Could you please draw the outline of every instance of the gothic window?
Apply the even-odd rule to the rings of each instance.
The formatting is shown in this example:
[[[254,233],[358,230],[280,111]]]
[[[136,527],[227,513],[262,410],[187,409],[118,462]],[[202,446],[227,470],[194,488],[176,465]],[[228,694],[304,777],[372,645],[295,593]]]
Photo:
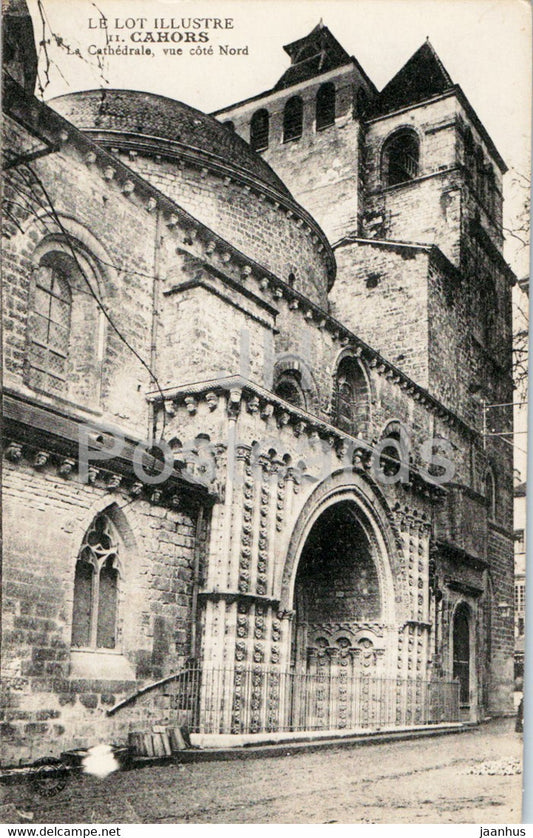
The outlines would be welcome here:
[[[250,125],[250,145],[254,151],[261,151],[267,149],[269,144],[269,112],[265,109],[260,109],[253,114]]]
[[[285,401],[294,406],[302,409],[306,409],[305,397],[301,385],[299,371],[289,370],[280,375],[274,387],[274,393]]]
[[[75,570],[72,630],[72,647],[88,649],[115,649],[117,644],[117,617],[119,578],[118,561],[119,539],[116,529],[108,515],[100,513],[93,521],[84,537],[77,561]]]
[[[50,258],[43,257],[35,276],[30,324],[29,355],[28,359],[29,377],[32,386],[62,394],[66,388],[67,366],[69,349],[72,299],[67,272]]]
[[[409,182],[418,176],[419,170],[419,141],[414,131],[406,129],[394,134],[386,143],[383,150],[382,167],[383,180],[386,186],[391,186]]]
[[[318,90],[316,98],[316,130],[318,131],[328,127],[335,123],[336,98],[335,86],[332,82],[328,82],[321,85]]]
[[[293,96],[286,102],[283,117],[283,142],[287,142],[297,140],[302,136],[303,124],[303,103],[301,97],[297,96]]]
[[[368,419],[369,407],[369,398],[367,382],[359,363],[352,357],[344,357],[339,364],[335,379],[335,407],[334,411],[335,423],[340,429],[352,434],[360,432],[365,432]]]

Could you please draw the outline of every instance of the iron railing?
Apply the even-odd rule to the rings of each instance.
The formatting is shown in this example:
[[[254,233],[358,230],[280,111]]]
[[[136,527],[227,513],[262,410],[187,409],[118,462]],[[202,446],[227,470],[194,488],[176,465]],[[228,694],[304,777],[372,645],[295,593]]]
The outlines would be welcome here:
[[[388,678],[380,676],[338,672],[310,673],[260,667],[204,668],[193,666],[158,686],[158,706],[164,710],[167,722],[179,718],[187,723],[192,732],[238,734],[285,731],[374,730],[386,728],[424,725],[460,721],[459,681]]]

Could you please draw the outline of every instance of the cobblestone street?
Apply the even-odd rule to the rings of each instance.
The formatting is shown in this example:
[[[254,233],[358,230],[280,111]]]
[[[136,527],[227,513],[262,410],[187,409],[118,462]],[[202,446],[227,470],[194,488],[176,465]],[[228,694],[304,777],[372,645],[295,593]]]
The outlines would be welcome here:
[[[58,796],[46,799],[35,795],[28,784],[3,787],[3,820],[11,820],[18,810],[26,822],[49,823],[393,823],[520,823],[522,737],[514,732],[514,720],[497,721],[462,734],[352,748],[330,748],[315,752],[292,753],[289,745],[285,756],[268,758],[159,766],[112,774],[105,781],[86,776],[74,778]]]

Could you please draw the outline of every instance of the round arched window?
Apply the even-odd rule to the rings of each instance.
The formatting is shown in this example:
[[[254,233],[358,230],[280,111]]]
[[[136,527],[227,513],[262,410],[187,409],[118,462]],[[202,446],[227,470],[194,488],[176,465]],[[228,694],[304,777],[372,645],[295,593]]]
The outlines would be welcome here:
[[[383,150],[382,169],[384,183],[388,186],[396,185],[408,182],[417,177],[419,173],[419,141],[415,132],[409,129],[405,129],[394,134],[386,143]]]

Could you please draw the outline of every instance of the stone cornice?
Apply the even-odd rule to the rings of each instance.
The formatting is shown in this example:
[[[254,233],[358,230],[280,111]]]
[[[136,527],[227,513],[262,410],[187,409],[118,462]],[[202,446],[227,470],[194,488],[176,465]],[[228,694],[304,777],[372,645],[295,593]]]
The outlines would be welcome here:
[[[489,566],[487,561],[480,557],[473,556],[466,551],[444,540],[436,540],[436,546],[443,556],[458,564],[465,565],[479,571],[483,571]]]
[[[3,421],[4,455],[7,460],[15,464],[23,462],[38,471],[54,470],[58,476],[66,480],[75,477],[80,465],[80,454],[81,428],[85,429],[87,451],[94,453],[107,449],[109,443],[114,443],[116,435],[103,424],[92,420],[90,426],[76,418],[57,411],[52,411],[35,402],[3,394]],[[182,475],[176,468],[164,482],[151,484],[140,480],[133,468],[135,447],[140,441],[122,435],[123,445],[119,453],[111,459],[90,460],[87,469],[87,483],[110,492],[121,490],[133,498],[149,500],[153,505],[162,505],[177,509],[214,502],[205,485],[190,475]],[[156,472],[160,469],[161,461],[143,452],[141,459],[142,466],[148,474],[154,466]]]
[[[311,446],[322,445],[336,453],[340,468],[348,466],[365,473],[370,472],[375,440],[370,442],[357,438],[304,410],[294,406],[257,384],[238,375],[234,375],[184,385],[163,390],[163,396],[158,390],[147,395],[151,402],[159,403],[163,400],[171,404],[170,413],[175,416],[176,407],[183,406],[193,416],[197,411],[198,401],[204,399],[208,402],[210,410],[218,408],[218,395],[227,395],[226,408],[229,418],[236,419],[243,412],[258,416],[264,423],[273,418],[280,429],[286,427],[297,437],[306,435]],[[447,492],[444,487],[427,480],[414,464],[409,463],[409,482],[404,487],[431,498],[439,499]]]

